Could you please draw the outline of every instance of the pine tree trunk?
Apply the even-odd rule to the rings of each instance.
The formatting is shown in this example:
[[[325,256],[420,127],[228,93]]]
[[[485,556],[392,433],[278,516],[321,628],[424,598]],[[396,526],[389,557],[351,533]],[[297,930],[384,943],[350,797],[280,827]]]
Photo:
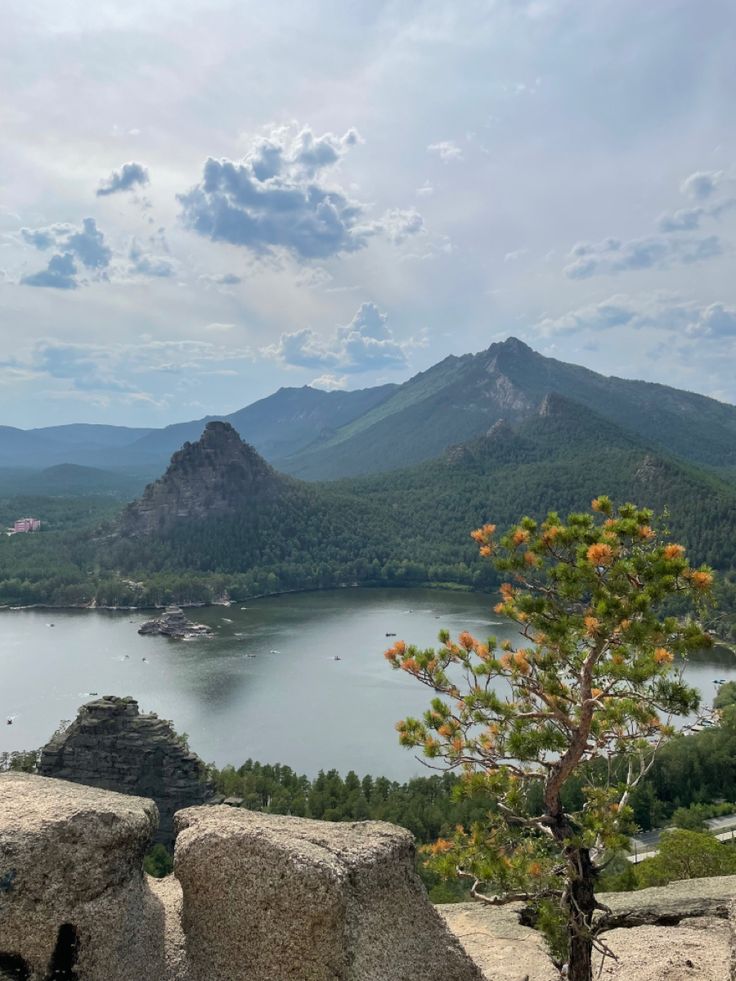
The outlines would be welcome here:
[[[588,848],[570,848],[565,851],[570,877],[565,902],[568,918],[568,939],[569,943],[568,964],[568,981],[592,981],[592,922],[596,904],[594,892],[595,878],[593,866]]]

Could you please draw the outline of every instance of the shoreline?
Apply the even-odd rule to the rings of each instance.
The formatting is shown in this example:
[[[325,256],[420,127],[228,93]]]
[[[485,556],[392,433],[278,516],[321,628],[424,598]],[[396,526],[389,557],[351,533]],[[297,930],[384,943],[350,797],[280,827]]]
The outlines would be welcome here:
[[[226,600],[209,602],[171,603],[155,605],[127,606],[113,606],[94,604],[82,604],[60,605],[38,603],[23,605],[0,605],[0,614],[7,612],[20,612],[36,610],[57,611],[61,612],[73,610],[115,612],[142,612],[164,610],[169,606],[174,605],[182,609],[207,609],[215,607],[227,607],[255,600],[288,595],[327,592],[348,589],[428,589],[468,593],[483,592],[465,584],[447,582],[379,583],[361,583],[339,584],[335,586],[284,590],[252,595],[236,600]]]

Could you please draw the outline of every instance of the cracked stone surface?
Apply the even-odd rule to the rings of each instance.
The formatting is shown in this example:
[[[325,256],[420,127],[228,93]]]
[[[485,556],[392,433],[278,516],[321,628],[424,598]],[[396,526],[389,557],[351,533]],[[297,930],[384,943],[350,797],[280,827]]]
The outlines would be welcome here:
[[[437,907],[450,929],[460,941],[466,951],[480,967],[488,981],[559,981],[560,975],[549,955],[542,935],[535,930],[521,924],[519,920],[522,904],[517,903],[502,907],[489,907],[477,902],[441,905]]]

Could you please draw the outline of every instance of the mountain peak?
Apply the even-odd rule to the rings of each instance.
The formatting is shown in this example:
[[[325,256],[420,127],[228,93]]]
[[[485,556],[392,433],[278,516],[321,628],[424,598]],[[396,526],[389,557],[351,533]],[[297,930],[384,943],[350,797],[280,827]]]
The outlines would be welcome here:
[[[527,356],[535,353],[533,349],[524,342],[514,336],[509,336],[506,340],[492,343],[488,350],[496,354],[508,354],[520,356]]]
[[[209,421],[198,441],[185,443],[172,457],[168,468],[161,478],[146,487],[141,498],[128,506],[122,518],[122,528],[126,535],[144,535],[159,531],[181,519],[202,519],[215,515],[236,511],[249,501],[262,497],[287,480],[276,472],[251,445],[243,441],[229,422]]]
[[[229,422],[217,420],[207,422],[199,441],[210,445],[214,443],[215,445],[227,443],[234,439],[238,442],[241,442],[240,436],[234,428]]]

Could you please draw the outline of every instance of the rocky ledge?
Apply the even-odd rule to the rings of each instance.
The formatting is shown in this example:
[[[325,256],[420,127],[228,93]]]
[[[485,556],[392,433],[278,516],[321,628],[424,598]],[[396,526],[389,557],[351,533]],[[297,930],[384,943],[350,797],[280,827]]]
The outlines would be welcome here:
[[[77,717],[68,728],[55,734],[41,750],[39,769],[41,775],[155,800],[161,821],[153,839],[171,848],[173,844],[173,814],[182,808],[207,803],[213,795],[205,764],[174,731],[170,723],[154,714],[142,714],[136,701],[129,697],[104,696],[81,707]]]
[[[177,607],[168,607],[160,617],[145,622],[138,630],[139,635],[153,635],[166,636],[176,639],[188,639],[201,636],[212,636],[212,629],[206,625],[192,622],[186,617],[181,609]]]

